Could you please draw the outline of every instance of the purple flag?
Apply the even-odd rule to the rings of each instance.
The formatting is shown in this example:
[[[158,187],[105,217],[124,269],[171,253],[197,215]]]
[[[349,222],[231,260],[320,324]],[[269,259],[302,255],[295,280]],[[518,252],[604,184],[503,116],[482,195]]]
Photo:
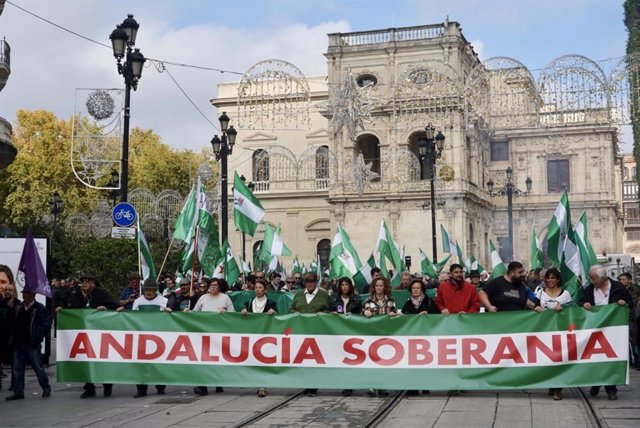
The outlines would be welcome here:
[[[51,298],[52,294],[51,288],[44,268],[40,259],[33,235],[31,227],[29,227],[26,238],[16,277],[17,282],[24,290]]]

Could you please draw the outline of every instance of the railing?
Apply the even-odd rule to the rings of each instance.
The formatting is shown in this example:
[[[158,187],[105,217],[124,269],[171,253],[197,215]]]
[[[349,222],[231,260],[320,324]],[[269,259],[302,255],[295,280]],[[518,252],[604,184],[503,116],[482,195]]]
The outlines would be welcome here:
[[[443,36],[445,31],[443,24],[435,24],[431,25],[400,28],[398,29],[394,28],[382,30],[331,34],[330,37],[330,45],[347,46],[357,46],[395,42],[422,40],[435,38]]]
[[[316,181],[316,190],[328,190],[329,188],[329,179],[327,178],[317,178]]]
[[[255,185],[254,189],[254,193],[264,193],[269,191],[269,181],[255,181],[254,184]]]

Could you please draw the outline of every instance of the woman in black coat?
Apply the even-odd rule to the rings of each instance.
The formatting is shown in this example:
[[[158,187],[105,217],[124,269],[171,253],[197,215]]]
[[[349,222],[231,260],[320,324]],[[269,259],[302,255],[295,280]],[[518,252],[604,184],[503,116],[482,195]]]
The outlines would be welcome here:
[[[435,314],[439,313],[437,308],[432,299],[425,294],[426,286],[420,279],[414,279],[410,285],[411,296],[404,305],[401,310],[402,314],[418,314],[423,315],[428,313],[431,314]]]
[[[331,312],[335,314],[343,314],[347,315],[354,314],[360,314],[362,311],[362,304],[360,296],[356,294],[354,286],[351,279],[347,277],[343,277],[338,282],[338,289],[331,297]]]

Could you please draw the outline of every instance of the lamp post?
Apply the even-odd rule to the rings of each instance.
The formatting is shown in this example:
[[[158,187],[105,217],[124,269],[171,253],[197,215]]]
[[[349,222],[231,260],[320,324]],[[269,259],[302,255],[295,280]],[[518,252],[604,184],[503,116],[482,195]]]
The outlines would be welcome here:
[[[116,170],[112,170],[111,175],[111,179],[109,183],[109,186],[113,189],[109,191],[109,197],[112,199],[113,203],[114,208],[115,206],[117,201],[119,181],[119,175],[117,171]]]
[[[229,126],[229,118],[224,111],[219,118],[222,139],[215,135],[211,141],[212,147],[217,160],[221,161],[221,237],[221,244],[228,238],[228,184],[227,161],[228,156],[232,154],[233,147],[235,143],[237,132],[233,126]]]
[[[431,217],[432,243],[433,263],[437,263],[436,225],[435,196],[435,189],[434,185],[435,175],[435,164],[437,159],[441,158],[442,153],[444,146],[445,136],[439,131],[434,138],[435,128],[429,123],[425,129],[426,137],[418,139],[418,147],[420,156],[421,166],[426,159],[426,166],[429,172],[428,177],[430,181]],[[424,178],[424,168],[422,171],[421,178]]]
[[[506,182],[503,187],[494,193],[493,191],[495,184],[492,179],[489,179],[487,183],[487,187],[491,196],[507,196],[508,224],[508,251],[509,261],[513,261],[513,196],[525,196],[531,193],[532,181],[530,177],[526,178],[525,183],[527,191],[523,191],[516,187],[512,180],[513,176],[513,171],[510,166],[505,170],[506,178]]]
[[[50,211],[53,216],[53,230],[55,231],[57,224],[58,215],[62,212],[63,206],[63,201],[60,197],[59,193],[56,191],[53,195],[51,200],[49,202]]]
[[[110,38],[113,50],[113,54],[117,61],[117,67],[118,73],[124,77],[125,83],[125,99],[121,169],[121,202],[126,202],[128,199],[128,161],[129,139],[130,99],[131,89],[137,90],[137,85],[141,75],[144,63],[146,60],[138,48],[134,48],[139,25],[131,13],[111,34]],[[126,62],[121,62],[124,57]]]

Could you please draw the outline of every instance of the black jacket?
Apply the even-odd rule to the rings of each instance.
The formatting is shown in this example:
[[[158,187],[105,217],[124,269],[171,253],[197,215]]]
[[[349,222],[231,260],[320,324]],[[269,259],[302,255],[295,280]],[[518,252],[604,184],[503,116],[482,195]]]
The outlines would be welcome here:
[[[100,306],[104,306],[108,309],[116,309],[116,303],[112,296],[103,289],[99,287],[94,287],[89,296],[85,297],[82,292],[79,285],[73,292],[69,301],[69,308],[78,309],[90,308],[95,309]]]
[[[344,307],[344,303],[340,294],[339,293],[335,293],[331,295],[330,306],[332,312],[342,313],[361,314],[362,312],[362,301],[360,296],[353,294],[350,296],[345,309]]]
[[[30,327],[30,337],[31,345],[39,345],[47,334],[51,326],[51,318],[48,311],[45,306],[36,301],[33,304],[35,305],[28,320]],[[18,319],[19,314],[24,311],[24,303],[21,303],[18,307],[15,314],[15,319]],[[10,342],[13,343],[13,331]]]
[[[278,311],[276,302],[268,298],[264,308],[263,313],[267,313],[270,309],[272,309],[276,312]],[[246,308],[248,312],[253,312],[252,304],[255,298],[253,298],[245,303],[245,308]]]
[[[620,300],[624,300],[626,302],[630,309],[632,309],[632,299],[630,294],[623,284],[617,281],[610,279],[611,286],[609,294],[609,303],[615,303]],[[595,306],[594,292],[594,288],[595,288],[593,284],[589,284],[583,291],[580,301],[580,306],[584,306],[583,305],[588,302],[593,306]]]
[[[402,314],[418,314],[424,311],[430,314],[436,314],[440,313],[437,307],[432,299],[425,295],[419,307],[417,308],[412,304],[411,298],[408,299],[402,308]]]

